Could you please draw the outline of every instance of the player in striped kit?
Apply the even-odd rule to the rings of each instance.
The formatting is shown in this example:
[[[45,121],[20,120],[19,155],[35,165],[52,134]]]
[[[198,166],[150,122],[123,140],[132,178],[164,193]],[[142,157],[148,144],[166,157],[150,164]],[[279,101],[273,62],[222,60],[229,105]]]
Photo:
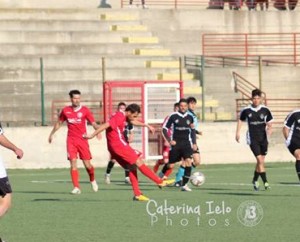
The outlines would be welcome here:
[[[286,138],[286,143],[287,147],[292,155],[295,157],[296,161],[295,167],[300,182],[300,109],[299,109],[290,113],[286,118],[285,123],[284,121],[283,133],[285,140]]]

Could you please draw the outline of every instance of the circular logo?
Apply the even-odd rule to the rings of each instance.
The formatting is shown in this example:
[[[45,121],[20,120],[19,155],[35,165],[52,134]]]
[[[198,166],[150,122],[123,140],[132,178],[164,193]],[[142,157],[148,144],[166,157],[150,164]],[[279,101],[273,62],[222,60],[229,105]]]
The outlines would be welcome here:
[[[250,200],[242,202],[238,208],[237,213],[237,217],[240,223],[246,226],[251,227],[255,226],[258,224],[259,224],[263,217],[263,209],[261,205],[257,202],[253,200]]]

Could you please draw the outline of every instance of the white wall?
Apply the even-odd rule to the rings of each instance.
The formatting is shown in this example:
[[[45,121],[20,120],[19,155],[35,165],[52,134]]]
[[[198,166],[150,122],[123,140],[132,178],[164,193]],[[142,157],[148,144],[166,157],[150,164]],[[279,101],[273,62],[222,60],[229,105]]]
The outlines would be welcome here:
[[[69,166],[66,156],[65,140],[67,128],[64,126],[56,133],[52,144],[48,144],[47,139],[52,127],[4,128],[5,134],[11,141],[24,150],[25,154],[23,160],[18,160],[12,152],[3,148],[2,147],[0,152],[5,162],[6,168],[60,168]],[[220,123],[205,123],[200,126],[204,136],[197,140],[200,147],[203,164],[230,163],[242,163],[255,162],[254,158],[249,148],[246,144],[245,139],[246,124],[244,125],[240,144],[236,143],[235,138],[235,130],[236,124],[233,122],[224,122]],[[269,153],[267,157],[267,161],[290,161],[294,159],[287,150],[285,146],[279,130],[277,130],[274,136],[280,137],[270,142]],[[93,155],[93,162],[96,167],[101,167],[106,165],[109,157],[106,147],[105,135],[103,135],[103,139],[99,140],[95,139],[90,141],[91,150]]]

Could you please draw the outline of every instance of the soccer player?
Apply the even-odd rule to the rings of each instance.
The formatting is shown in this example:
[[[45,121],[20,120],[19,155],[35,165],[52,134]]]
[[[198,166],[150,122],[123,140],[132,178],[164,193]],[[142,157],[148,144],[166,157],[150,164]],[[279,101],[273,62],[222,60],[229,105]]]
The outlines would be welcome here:
[[[8,210],[10,208],[12,201],[12,191],[10,183],[8,178],[7,173],[5,168],[1,156],[0,159],[0,220]],[[23,151],[12,143],[4,134],[1,124],[0,125],[0,145],[8,149],[13,151],[16,155],[19,160],[23,157]]]
[[[131,123],[127,123],[125,127],[124,134],[125,141],[130,144],[133,140],[133,126]],[[116,162],[116,160],[115,159],[111,159],[108,163],[105,176],[105,182],[106,184],[110,184],[110,175],[111,171],[114,166]],[[126,106],[127,105],[123,102],[120,102],[117,107],[117,111],[121,111],[125,112]],[[129,171],[129,170],[127,167],[125,170],[125,183],[130,184]]]
[[[283,132],[284,138],[286,139],[286,143],[287,147],[292,155],[296,158],[296,165],[295,163],[296,171],[300,182],[300,109],[292,112],[288,115],[284,123]]]
[[[168,141],[164,139],[163,145],[162,149],[163,153],[162,154],[163,158],[156,161],[156,163],[153,168],[153,171],[156,173],[161,165],[166,164],[167,164],[169,160],[169,156],[170,146]],[[173,111],[176,112],[179,110],[179,102],[175,103],[173,107]],[[163,128],[165,124],[166,124],[169,118],[169,116],[167,116],[164,121],[162,125]],[[169,129],[168,131],[168,135],[171,136],[172,129]],[[164,174],[165,177],[168,177],[168,174]],[[172,172],[171,168],[170,170],[169,169],[170,173]],[[162,137],[164,138],[164,136]]]
[[[130,168],[129,175],[134,195],[133,200],[138,201],[147,201],[150,199],[143,195],[139,188],[137,173],[137,168],[147,177],[156,183],[160,187],[168,185],[174,182],[174,180],[166,181],[163,180],[154,174],[154,173],[144,162],[141,158],[139,154],[125,141],[124,134],[124,130],[127,122],[129,122],[136,126],[143,126],[148,128],[151,132],[155,132],[152,126],[143,123],[137,120],[137,118],[140,112],[140,106],[136,104],[131,104],[126,107],[125,112],[121,111],[116,112],[110,119],[109,121],[101,125],[94,133],[90,135],[86,135],[86,139],[91,139],[106,129],[107,146],[110,153],[113,159],[115,159],[125,170],[128,166]]]
[[[188,112],[193,118],[193,122],[195,130],[196,135],[202,135],[202,131],[201,133],[198,129],[199,124],[198,122],[198,118],[194,111],[196,107],[197,102],[196,98],[192,97],[188,97],[187,99],[188,107]],[[193,153],[193,156],[192,169],[200,165],[201,160],[200,156],[200,152],[198,146],[197,147],[197,151],[196,149]],[[180,186],[181,181],[184,174],[185,167],[182,165],[178,168],[178,172],[176,173],[176,177],[175,184],[178,186]]]
[[[94,168],[90,161],[92,157],[90,152],[89,145],[87,140],[83,138],[83,135],[86,134],[86,127],[87,121],[92,125],[95,131],[98,127],[90,110],[90,109],[80,104],[81,94],[79,90],[71,90],[69,93],[71,105],[63,108],[60,114],[59,119],[55,124],[50,134],[48,139],[49,143],[52,143],[54,133],[60,128],[65,121],[67,122],[68,131],[67,138],[67,149],[68,159],[70,162],[70,170],[73,187],[71,194],[77,195],[81,193],[79,181],[79,172],[77,166],[77,162],[78,154],[83,163],[88,174],[93,191],[98,192],[98,187],[97,183],[95,179]]]
[[[165,138],[169,143],[171,147],[169,158],[169,162],[163,167],[162,172],[164,175],[169,170],[173,168],[175,163],[181,161],[183,158],[182,166],[184,169],[184,173],[181,184],[181,191],[191,191],[187,184],[189,180],[191,173],[192,159],[193,153],[197,150],[195,128],[194,130],[193,118],[188,112],[188,104],[186,99],[180,99],[179,104],[179,111],[175,113],[171,114],[167,122],[163,128],[163,134]],[[172,135],[167,134],[169,129],[172,129]]]
[[[242,121],[247,121],[248,125],[247,140],[247,144],[250,145],[251,150],[256,158],[257,164],[254,172],[253,183],[254,188],[257,192],[259,189],[259,184],[258,179],[260,175],[264,184],[265,190],[269,190],[270,186],[267,180],[265,165],[265,157],[267,153],[268,149],[268,136],[270,136],[272,132],[272,125],[273,117],[269,109],[265,106],[261,104],[262,100],[262,92],[258,89],[254,89],[252,92],[252,104],[243,109],[240,114],[240,117],[237,123],[236,134],[235,138],[238,143],[240,140],[240,132],[242,125]]]

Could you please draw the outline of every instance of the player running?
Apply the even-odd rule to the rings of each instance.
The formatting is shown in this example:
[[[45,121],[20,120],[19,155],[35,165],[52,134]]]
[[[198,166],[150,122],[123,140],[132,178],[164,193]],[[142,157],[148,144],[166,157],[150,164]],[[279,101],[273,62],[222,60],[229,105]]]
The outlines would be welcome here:
[[[153,173],[153,172],[144,162],[136,151],[125,141],[124,134],[124,130],[127,122],[129,122],[136,126],[143,126],[148,128],[151,132],[155,132],[152,126],[139,122],[137,118],[140,112],[140,106],[136,104],[131,104],[126,107],[125,112],[121,111],[116,112],[110,119],[109,121],[101,125],[94,133],[90,135],[86,135],[86,139],[91,139],[106,129],[107,146],[110,153],[113,159],[115,159],[125,170],[128,166],[130,168],[129,175],[134,195],[133,200],[140,201],[147,201],[150,199],[143,195],[139,188],[137,173],[137,168],[147,177],[153,181],[159,186],[162,187],[175,182],[174,180],[164,181]]]
[[[68,159],[70,162],[70,170],[73,187],[71,194],[77,195],[81,193],[79,181],[79,172],[77,167],[77,163],[78,153],[81,160],[82,160],[88,174],[93,191],[96,192],[98,191],[98,187],[97,183],[95,179],[94,168],[90,161],[92,157],[91,154],[88,141],[82,137],[86,132],[86,125],[88,121],[93,127],[96,130],[98,127],[91,112],[89,108],[80,104],[81,94],[79,90],[71,90],[69,93],[71,105],[63,108],[60,114],[59,119],[55,124],[50,134],[48,139],[49,143],[52,143],[54,134],[62,125],[66,120],[68,129],[67,140],[67,149]]]
[[[284,123],[283,132],[284,137],[286,140],[286,145],[292,155],[296,158],[296,163],[295,165],[296,171],[300,182],[300,109],[292,112],[286,117],[286,119]]]
[[[269,190],[270,186],[267,180],[265,165],[264,163],[268,148],[268,136],[270,136],[272,132],[272,125],[273,117],[269,109],[265,106],[261,104],[262,100],[262,92],[258,89],[252,90],[252,104],[242,110],[240,114],[240,117],[237,123],[236,134],[235,138],[238,143],[240,140],[240,132],[242,125],[242,121],[247,121],[248,125],[247,140],[247,144],[249,144],[252,151],[255,157],[257,162],[254,174],[253,181],[254,190],[259,191],[259,183],[258,181],[259,175],[262,179],[264,184],[265,190]]]
[[[12,191],[8,176],[1,157],[0,158],[0,220],[9,209],[11,205],[12,201]],[[8,139],[4,134],[1,124],[0,125],[0,145],[8,149],[13,151],[16,155],[19,160],[23,157],[23,151],[19,148],[17,147],[11,142]]]
[[[184,173],[181,184],[181,191],[191,191],[187,184],[189,180],[191,174],[192,158],[193,154],[197,149],[196,140],[196,136],[193,121],[193,117],[187,112],[188,108],[187,99],[180,99],[179,104],[179,110],[175,113],[171,114],[167,122],[163,128],[163,134],[165,138],[169,143],[171,147],[169,158],[169,162],[163,167],[162,172],[163,174],[167,174],[167,171],[173,168],[175,163],[180,161],[183,159],[182,163],[182,167],[184,167]],[[171,137],[168,133],[168,130],[172,128],[172,133]]]
[[[133,126],[131,123],[127,123],[125,127],[124,134],[125,141],[130,144],[133,140]],[[104,180],[106,184],[110,184],[110,175],[111,171],[114,166],[116,162],[116,160],[114,159],[110,159],[110,160],[108,163]],[[127,105],[123,102],[120,102],[117,107],[117,111],[121,111],[125,112],[126,106]],[[130,184],[129,171],[129,170],[127,167],[125,170],[125,182],[126,184]]]

